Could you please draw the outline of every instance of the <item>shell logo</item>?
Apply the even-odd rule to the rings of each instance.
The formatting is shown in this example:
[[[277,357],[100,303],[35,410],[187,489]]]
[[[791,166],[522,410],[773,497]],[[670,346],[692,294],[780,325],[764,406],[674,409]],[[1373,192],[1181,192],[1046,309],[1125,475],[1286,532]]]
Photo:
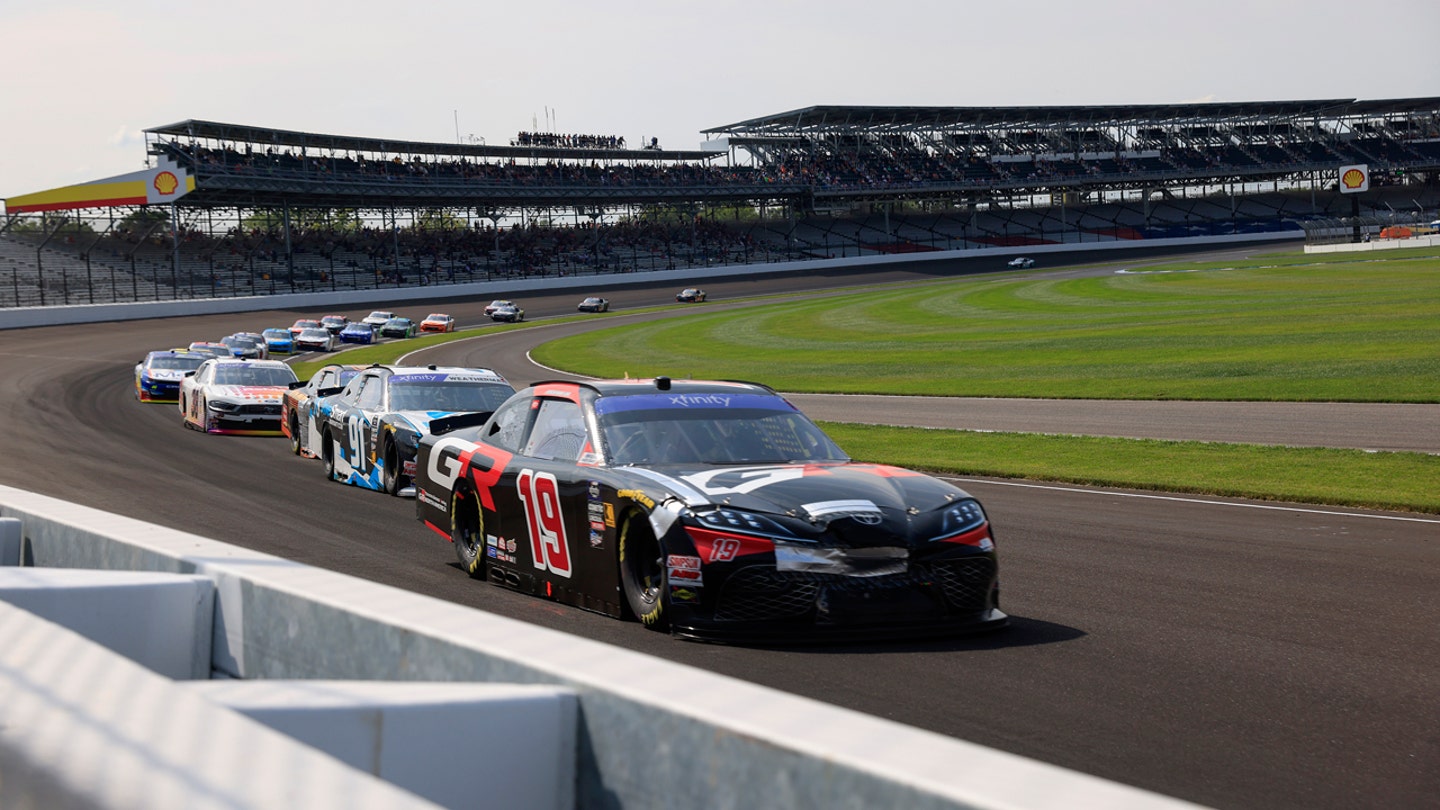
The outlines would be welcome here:
[[[155,175],[153,182],[153,186],[157,192],[163,195],[170,195],[175,193],[179,186],[179,181],[175,174],[169,171],[162,171]]]
[[[1366,177],[1364,172],[1359,169],[1352,168],[1344,172],[1341,178],[1341,182],[1344,187],[1348,189],[1355,189],[1362,188],[1366,182]]]

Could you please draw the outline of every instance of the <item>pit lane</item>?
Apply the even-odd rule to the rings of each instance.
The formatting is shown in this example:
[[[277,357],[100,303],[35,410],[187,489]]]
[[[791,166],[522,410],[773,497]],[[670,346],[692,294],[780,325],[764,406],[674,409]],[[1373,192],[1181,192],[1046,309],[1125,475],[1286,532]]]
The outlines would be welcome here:
[[[0,481],[674,660],[1108,778],[1218,807],[1422,806],[1440,792],[1440,643],[1436,588],[1440,578],[1440,523],[1431,518],[1188,498],[1163,498],[1006,482],[966,481],[992,514],[1002,555],[1003,606],[1016,620],[1005,633],[956,641],[789,649],[725,647],[680,643],[638,627],[473,582],[457,569],[449,546],[413,520],[413,504],[323,480],[318,463],[291,457],[285,439],[209,436],[182,430],[174,407],[134,402],[131,369],[145,351],[271,323],[284,324],[306,312],[273,312],[13,331],[0,337],[1,391],[10,430]],[[537,377],[523,350],[549,329],[448,345],[425,361],[492,365],[520,384]],[[712,299],[857,282],[848,276],[704,283]],[[522,297],[530,318],[570,312],[586,290]],[[665,302],[675,286],[605,291],[617,308]],[[483,301],[437,303],[467,323],[480,323]]]

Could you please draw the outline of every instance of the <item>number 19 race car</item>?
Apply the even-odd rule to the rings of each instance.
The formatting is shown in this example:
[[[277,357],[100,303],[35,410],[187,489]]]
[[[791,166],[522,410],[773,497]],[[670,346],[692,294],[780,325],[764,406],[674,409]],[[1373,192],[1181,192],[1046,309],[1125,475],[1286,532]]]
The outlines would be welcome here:
[[[890,466],[853,462],[811,421],[770,388],[746,383],[649,380],[538,383],[507,400],[483,425],[453,429],[440,419],[420,444],[416,466],[417,518],[453,543],[462,567],[473,577],[617,617],[631,617],[681,637],[716,640],[773,641],[945,634],[1001,627],[1009,620],[999,609],[996,552],[987,514],[973,496],[938,478]]]

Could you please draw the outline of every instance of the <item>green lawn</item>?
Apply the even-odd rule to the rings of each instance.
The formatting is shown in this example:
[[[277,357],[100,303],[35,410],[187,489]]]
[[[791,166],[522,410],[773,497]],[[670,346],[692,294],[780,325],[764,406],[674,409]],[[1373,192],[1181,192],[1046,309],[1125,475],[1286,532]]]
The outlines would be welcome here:
[[[1312,401],[1440,402],[1440,250],[1350,256],[1281,254],[1229,265],[1169,263],[1081,279],[1009,274],[888,286],[841,295],[703,313],[666,321],[622,325],[540,345],[533,355],[545,365],[596,376],[731,378],[761,381],[783,391],[1022,397]],[[1440,456],[1229,444],[943,431],[829,423],[824,427],[856,458],[944,472],[1440,513]],[[365,349],[364,362],[382,361],[451,335]],[[307,375],[317,364],[296,364]]]
[[[1157,399],[1440,402],[1440,259],[1430,257],[1360,261],[1270,260],[1230,266],[1172,264],[1140,272],[1079,279],[986,277],[914,284],[858,293],[698,315],[661,323],[635,324],[546,343],[534,352],[540,363],[599,376],[685,376],[754,379],[785,391],[975,396]]]

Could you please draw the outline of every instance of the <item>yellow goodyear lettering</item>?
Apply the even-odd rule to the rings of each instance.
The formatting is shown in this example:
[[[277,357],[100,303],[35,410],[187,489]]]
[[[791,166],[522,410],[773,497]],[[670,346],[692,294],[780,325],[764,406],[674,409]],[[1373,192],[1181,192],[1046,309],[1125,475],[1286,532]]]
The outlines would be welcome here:
[[[623,498],[627,498],[648,509],[655,506],[654,500],[640,490],[623,489],[616,492],[617,496]]]

